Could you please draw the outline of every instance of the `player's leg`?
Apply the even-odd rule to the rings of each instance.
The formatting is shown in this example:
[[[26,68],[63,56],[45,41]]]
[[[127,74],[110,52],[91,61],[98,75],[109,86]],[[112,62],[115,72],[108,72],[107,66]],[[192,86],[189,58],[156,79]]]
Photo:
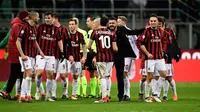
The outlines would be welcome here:
[[[82,67],[80,62],[75,62],[74,64],[73,62],[72,68],[73,76],[72,89],[72,97],[71,95],[72,100],[77,100],[76,93],[78,86],[78,78],[82,73],[81,74],[82,70]]]
[[[95,103],[100,103],[107,102],[108,101],[107,97],[108,99],[107,94],[107,82],[106,77],[110,75],[109,74],[106,69],[106,62],[97,62],[96,64],[98,75],[100,75],[101,87],[102,95],[101,100],[100,98],[97,102],[96,100]]]
[[[52,90],[53,84],[53,73],[55,69],[55,57],[53,56],[48,56],[46,60],[46,68],[45,66],[47,76],[46,87],[46,93],[47,99],[46,100],[50,101],[54,101],[56,100],[52,99],[51,94],[50,94]]]
[[[151,81],[153,77],[153,73],[155,68],[155,60],[147,60],[146,66],[147,68],[147,76],[145,88],[145,102],[152,102],[150,99],[149,93],[150,95],[150,89]]]
[[[61,66],[58,58],[57,60],[56,58],[55,63],[55,69],[53,74],[52,87],[51,94],[52,92],[52,97],[50,97],[54,100],[57,100],[56,95],[57,84],[56,79],[57,74],[61,74],[57,71],[59,71],[58,68],[59,70],[59,66]]]
[[[128,77],[131,66],[131,61],[132,63],[131,58],[125,58],[124,61],[125,59],[124,63],[125,61],[124,68],[124,95],[123,100],[126,101],[130,100],[130,93],[129,95],[130,89],[130,85],[129,78]]]
[[[165,63],[164,59],[158,59],[160,60],[156,60],[155,70],[157,70],[162,78],[159,78],[156,90],[156,94],[158,95],[159,92],[160,94],[161,89],[163,86],[164,82],[163,78],[166,78],[166,72]],[[152,97],[156,100],[157,99],[157,95],[156,97]],[[160,100],[157,100],[157,102],[160,102]]]
[[[112,72],[113,62],[107,62],[106,65],[106,69],[109,75],[106,77],[107,91],[107,95],[108,101],[111,97],[110,92],[111,92],[112,80],[111,82]]]
[[[84,97],[86,97],[87,87],[87,81],[85,73],[87,71],[83,70],[82,71],[81,82],[82,92],[81,96]]]
[[[167,74],[166,80],[167,80],[173,92],[173,100],[176,100],[174,101],[178,100],[176,89],[176,84],[173,78],[172,77],[174,73],[173,66],[172,64],[166,64]],[[166,97],[167,95],[168,91],[167,93],[168,89],[166,89]]]
[[[41,85],[43,86],[42,83],[42,74],[43,74],[46,62],[45,59],[46,57],[43,58],[39,55],[37,55],[36,58],[36,75],[35,79],[36,85],[36,90],[35,99],[38,100],[40,99]]]

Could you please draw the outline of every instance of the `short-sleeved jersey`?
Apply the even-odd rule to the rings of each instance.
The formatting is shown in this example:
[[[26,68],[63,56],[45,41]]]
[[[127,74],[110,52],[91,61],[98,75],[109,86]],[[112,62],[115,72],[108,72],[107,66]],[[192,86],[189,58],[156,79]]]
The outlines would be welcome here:
[[[114,59],[114,53],[112,47],[112,42],[115,42],[116,41],[116,37],[115,33],[110,31],[109,29],[105,28],[99,28],[101,29],[94,30],[90,38],[95,41],[97,50],[97,62],[112,62]]]
[[[153,59],[161,59],[163,58],[162,54],[163,50],[163,47],[167,45],[165,45],[166,43],[166,36],[162,35],[164,34],[162,30],[160,29],[156,29],[148,28],[143,32],[143,36],[142,45],[145,45],[146,48],[149,53],[153,55]],[[147,57],[146,58],[147,60]]]
[[[67,32],[69,32],[67,28],[61,25],[59,28],[59,32],[60,31],[63,43],[63,49],[66,49],[66,44],[65,44],[68,40],[69,42],[69,33]],[[55,58],[58,59],[60,58],[61,54],[60,49],[58,43],[59,42],[55,42]]]
[[[61,36],[61,35],[59,30],[60,29],[55,26],[51,25],[42,24],[38,27],[37,32],[37,39],[39,46],[44,54],[44,55],[49,56],[55,56],[55,42],[60,41],[62,39]]]
[[[83,38],[83,34],[77,31],[76,32],[75,34],[70,33],[71,41],[71,47],[67,47],[66,52],[67,52],[67,56],[71,55],[70,54],[70,48],[71,50],[73,58],[74,56],[74,61],[77,62],[81,61],[80,60],[80,56],[81,58],[80,53],[80,48],[81,46],[79,45],[85,46],[85,42]]]
[[[35,57],[36,55],[36,43],[35,45],[36,39],[36,34],[37,36],[36,32],[37,34],[35,27],[30,25],[31,24],[27,23],[23,25],[18,36],[18,38],[22,39],[21,40],[21,43],[22,49],[25,55],[31,57]]]

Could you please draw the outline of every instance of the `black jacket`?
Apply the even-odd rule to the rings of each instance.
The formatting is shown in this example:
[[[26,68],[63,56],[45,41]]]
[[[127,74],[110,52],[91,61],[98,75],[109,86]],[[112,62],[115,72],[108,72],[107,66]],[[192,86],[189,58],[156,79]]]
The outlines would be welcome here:
[[[117,42],[116,40],[118,48],[118,53],[117,51],[116,56],[125,57],[132,57],[136,58],[136,56],[132,49],[132,48],[127,37],[125,36],[128,35],[138,35],[142,33],[144,33],[142,32],[146,29],[142,28],[144,29],[135,30],[131,30],[124,26],[119,26],[121,27],[117,27],[116,35],[117,37]]]

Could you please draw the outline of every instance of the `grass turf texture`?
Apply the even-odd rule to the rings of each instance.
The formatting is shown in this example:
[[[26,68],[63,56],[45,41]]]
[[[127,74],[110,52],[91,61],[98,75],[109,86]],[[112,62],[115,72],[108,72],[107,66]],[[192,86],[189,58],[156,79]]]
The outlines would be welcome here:
[[[112,84],[111,96],[112,98],[110,102],[101,104],[96,104],[93,102],[97,99],[91,99],[81,98],[76,101],[71,101],[73,100],[69,99],[65,101],[61,100],[62,91],[61,84],[62,83],[57,83],[57,99],[59,99],[55,102],[41,101],[35,101],[32,103],[27,103],[21,104],[17,101],[8,101],[0,98],[0,108],[1,112],[55,112],[64,112],[62,111],[69,112],[200,112],[200,83],[177,83],[178,101],[173,101],[172,98],[172,92],[170,88],[168,96],[168,100],[169,101],[160,103],[154,102],[153,103],[139,102],[137,101],[138,95],[138,87],[139,83],[131,83],[131,101],[125,102],[118,102],[117,95],[117,87],[116,82]],[[32,95],[36,94],[35,93],[35,84],[33,83]],[[71,83],[69,86],[69,95],[71,95]],[[14,87],[13,89],[12,96],[14,96],[15,91]],[[5,82],[1,82],[0,87],[2,87],[4,83]],[[90,90],[88,86],[88,93],[89,91]]]

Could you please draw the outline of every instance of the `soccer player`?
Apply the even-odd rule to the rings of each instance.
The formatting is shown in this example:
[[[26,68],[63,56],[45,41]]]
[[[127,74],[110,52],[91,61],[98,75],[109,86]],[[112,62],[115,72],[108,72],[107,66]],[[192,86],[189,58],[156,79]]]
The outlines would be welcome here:
[[[96,67],[92,62],[92,60],[96,54],[96,45],[97,44],[93,43],[90,50],[88,50],[87,57],[85,65],[86,69],[89,71],[90,77],[90,88],[91,90],[89,96],[88,94],[88,98],[94,98],[98,97],[96,96],[97,82],[97,78],[98,80],[97,76],[98,76],[97,74]],[[85,38],[86,45],[88,45],[90,38],[92,33],[95,28],[93,28],[99,25],[94,23],[97,23],[96,19],[94,17],[90,16],[88,16],[86,22],[87,26],[90,30],[88,32],[88,36],[89,37]]]
[[[82,73],[78,78],[78,85],[77,92],[76,93],[77,97],[86,97],[87,87],[87,80],[85,74],[86,70],[85,72],[85,68],[83,64],[82,69],[83,67],[82,72]],[[87,32],[79,27],[79,19],[78,18],[74,18],[72,19],[76,20],[77,24],[77,31],[81,33],[82,33],[83,36],[84,38],[85,43],[88,36]],[[81,55],[83,55],[83,51],[81,48]],[[81,92],[81,86],[82,88],[82,95]]]
[[[8,54],[9,52],[8,58],[8,62],[11,63],[11,70],[9,78],[7,83],[6,90],[5,92],[1,91],[0,91],[3,97],[3,98],[11,100],[10,94],[16,82],[16,87],[17,89],[16,94],[16,98],[19,98],[20,91],[22,78],[23,78],[23,72],[21,72],[21,66],[19,62],[19,57],[20,55],[17,49],[16,44],[15,44],[19,33],[22,26],[28,18],[27,15],[28,17],[29,12],[25,10],[23,10],[19,12],[16,18],[14,18],[11,22],[11,28],[9,37],[8,42]]]
[[[136,35],[126,35],[126,39],[127,37],[131,47],[130,51],[132,51],[132,53],[130,53],[130,55],[124,58],[124,63],[125,61],[124,66],[124,96],[123,100],[126,101],[130,100],[130,80],[134,78],[135,76],[135,59],[138,55],[138,49],[136,45],[136,41],[137,37]],[[125,26],[127,29],[131,29],[126,26],[127,22],[127,20],[125,16],[119,16],[117,20],[118,27],[119,26]],[[127,47],[128,49],[128,46]]]
[[[17,40],[16,43],[17,48],[20,54],[21,55],[19,59],[22,67],[23,67],[24,71],[24,77],[22,81],[22,85],[21,93],[20,97],[19,102],[32,102],[31,93],[32,79],[32,75],[34,71],[35,60],[36,52],[36,47],[38,47],[37,41],[36,40],[36,36],[37,32],[35,28],[35,25],[38,23],[39,19],[39,15],[37,12],[31,11],[33,12],[30,12],[28,17],[29,17],[27,24],[23,25],[21,29]],[[45,55],[41,52],[39,53],[43,56]],[[24,97],[27,96],[26,98]]]
[[[172,64],[172,60],[173,58],[178,62],[180,58],[180,51],[178,50],[178,53],[173,54],[173,50],[176,50],[179,49],[178,45],[176,41],[176,37],[174,31],[172,29],[168,28],[166,28],[166,21],[164,17],[160,17],[161,19],[161,29],[162,29],[168,33],[168,35],[167,40],[168,38],[167,48],[166,52],[167,56],[165,60],[166,60],[166,67],[167,75],[163,89],[164,89],[163,101],[166,101],[168,98],[167,97],[169,86],[169,84],[172,89],[173,93],[173,99],[174,101],[178,100],[176,89],[176,85],[174,79],[172,77],[174,74],[173,66]]]
[[[165,62],[163,56],[164,56],[164,52],[163,47],[166,46],[166,38],[163,38],[162,31],[157,27],[158,23],[158,19],[156,15],[154,14],[153,13],[150,17],[149,22],[151,27],[146,29],[143,33],[143,40],[140,47],[141,47],[142,51],[144,52],[146,56],[146,60],[148,64],[147,65],[147,81],[145,90],[150,88],[150,84],[153,76],[154,71],[158,70],[157,71],[159,72],[160,76],[165,78],[166,76]],[[157,97],[157,95],[159,93],[154,93],[152,97],[155,101],[160,102],[162,101]],[[152,102],[149,97],[150,96],[146,96],[146,101],[148,102]]]
[[[46,87],[46,93],[47,97],[46,100],[51,101],[56,101],[51,98],[50,93],[52,89],[53,71],[54,73],[55,67],[55,43],[58,42],[61,54],[61,60],[59,61],[63,62],[65,57],[64,54],[63,50],[63,46],[62,39],[60,33],[59,28],[53,25],[53,13],[49,12],[46,12],[45,15],[45,24],[42,24],[38,27],[37,32],[37,40],[40,47],[45,56],[43,58],[41,55],[37,55],[36,58],[36,81],[37,91],[36,89],[37,94],[40,94],[39,88],[41,83],[41,78],[45,68],[47,76]]]
[[[108,87],[108,83],[109,85],[108,79],[110,76],[110,72],[112,69],[114,58],[114,54],[113,49],[116,53],[118,49],[115,40],[116,42],[116,37],[115,33],[111,32],[106,26],[108,22],[108,18],[106,16],[102,16],[100,22],[101,27],[98,29],[93,31],[92,35],[91,36],[91,40],[89,41],[88,48],[90,49],[93,42],[94,41],[96,42],[97,52],[97,56],[93,58],[93,61],[96,65],[98,74],[100,78],[101,82],[102,98],[99,100],[94,102],[99,103],[108,102],[109,98],[107,91],[109,89]]]
[[[70,57],[66,56],[66,51],[65,49],[64,51],[66,60],[65,58],[61,64],[60,58],[61,52],[60,52],[58,43],[56,42],[55,56],[56,60],[55,66],[56,64],[55,71],[56,73],[54,75],[52,91],[52,99],[56,100],[56,79],[55,81],[56,75],[60,74],[62,86],[63,93],[62,95],[62,99],[64,100],[68,98],[67,87],[68,89],[68,83],[67,72],[66,74],[67,70],[67,60],[69,57],[70,61],[73,61],[73,57],[72,55],[68,56]],[[63,44],[64,45],[63,48],[66,49],[66,45],[67,46],[70,48],[71,42],[68,29],[65,26],[61,25],[60,20],[60,15],[58,13],[54,13],[53,15],[54,21],[54,26],[58,27],[61,33]],[[71,55],[71,50],[70,52]],[[70,50],[72,49],[68,49]]]
[[[79,76],[82,74],[82,64],[86,63],[85,62],[86,56],[87,56],[87,52],[84,39],[83,34],[78,31],[77,32],[78,25],[77,27],[77,22],[76,20],[72,18],[71,20],[70,18],[68,23],[70,34],[71,40],[71,44],[72,48],[67,47],[67,56],[70,55],[69,49],[72,49],[72,55],[74,58],[74,62],[71,62],[71,71],[73,75],[72,92],[72,94],[71,99],[73,100],[77,100],[76,93],[78,85],[78,81],[77,81]],[[84,56],[80,57],[80,52],[81,46],[79,45],[82,45],[83,55]]]

